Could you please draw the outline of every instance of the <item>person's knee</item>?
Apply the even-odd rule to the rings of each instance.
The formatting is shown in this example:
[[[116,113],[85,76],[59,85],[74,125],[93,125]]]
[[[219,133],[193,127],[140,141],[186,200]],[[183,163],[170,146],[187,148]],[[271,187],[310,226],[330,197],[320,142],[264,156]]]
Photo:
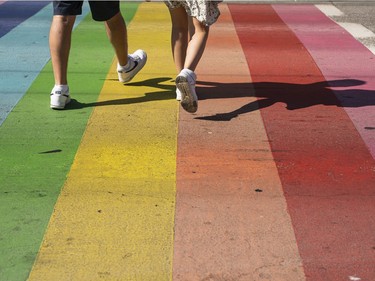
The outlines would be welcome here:
[[[107,19],[106,23],[110,29],[121,28],[125,25],[125,22],[123,18],[121,13],[120,12],[118,13],[108,20]]]
[[[72,27],[74,24],[75,20],[75,16],[74,16],[57,15],[53,17],[54,24],[55,23],[56,25],[56,23],[63,26],[64,27]]]

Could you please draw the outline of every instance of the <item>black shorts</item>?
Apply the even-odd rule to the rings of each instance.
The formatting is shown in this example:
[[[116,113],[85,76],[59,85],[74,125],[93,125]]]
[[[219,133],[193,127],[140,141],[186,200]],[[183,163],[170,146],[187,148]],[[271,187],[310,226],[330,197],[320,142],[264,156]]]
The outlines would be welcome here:
[[[91,11],[93,19],[97,21],[105,21],[110,19],[120,11],[120,5],[119,1],[97,1],[89,1]],[[65,15],[63,16],[72,15],[78,15],[82,14],[82,9],[83,1],[53,1],[54,15]]]

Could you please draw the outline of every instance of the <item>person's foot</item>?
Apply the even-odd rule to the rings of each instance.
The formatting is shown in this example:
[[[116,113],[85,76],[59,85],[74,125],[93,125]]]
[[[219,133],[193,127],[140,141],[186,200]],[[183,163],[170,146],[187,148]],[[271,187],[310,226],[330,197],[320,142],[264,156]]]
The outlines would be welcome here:
[[[177,89],[181,92],[181,105],[183,109],[190,113],[193,113],[197,111],[198,107],[198,99],[195,90],[196,76],[194,72],[188,69],[183,69],[179,74],[176,79],[176,85]]]
[[[65,107],[71,100],[69,92],[69,87],[65,85],[64,86],[56,85],[52,90],[50,96],[50,108],[55,109],[64,109]]]
[[[147,59],[147,54],[142,50],[138,50],[128,56],[128,67],[120,66],[118,63],[117,67],[118,77],[119,81],[125,83],[131,81],[136,74],[143,68],[146,63]]]

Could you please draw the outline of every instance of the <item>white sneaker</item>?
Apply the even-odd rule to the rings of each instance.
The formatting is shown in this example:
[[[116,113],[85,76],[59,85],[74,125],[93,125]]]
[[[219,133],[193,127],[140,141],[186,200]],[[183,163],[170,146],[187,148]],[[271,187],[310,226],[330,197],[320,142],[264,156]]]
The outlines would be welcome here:
[[[126,69],[118,64],[117,67],[118,77],[119,81],[124,83],[127,82],[131,81],[134,76],[143,68],[146,63],[147,59],[147,54],[142,50],[137,50],[132,54],[128,55],[128,60],[131,60],[133,67],[129,70],[124,70]]]
[[[181,97],[182,97],[181,91],[177,88],[176,89],[176,99],[177,101],[181,101]]]
[[[190,113],[193,113],[197,111],[198,107],[198,99],[195,90],[196,76],[194,72],[188,69],[183,69],[177,77],[176,80],[176,85],[177,89],[181,92],[181,105],[183,109]]]
[[[71,100],[68,87],[64,90],[59,86],[55,86],[52,90],[50,96],[50,108],[55,109],[64,109],[65,107]]]

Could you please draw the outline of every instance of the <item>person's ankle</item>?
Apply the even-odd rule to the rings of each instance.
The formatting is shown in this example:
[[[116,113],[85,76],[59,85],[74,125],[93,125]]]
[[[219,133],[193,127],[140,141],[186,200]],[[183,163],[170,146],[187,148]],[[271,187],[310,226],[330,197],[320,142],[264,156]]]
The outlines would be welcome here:
[[[128,56],[128,59],[126,64],[125,65],[121,65],[119,62],[118,67],[118,68],[124,71],[128,71],[132,69],[134,66],[134,62],[131,57],[132,56]]]
[[[53,89],[56,90],[60,91],[65,92],[69,90],[69,88],[67,84],[55,84]]]

